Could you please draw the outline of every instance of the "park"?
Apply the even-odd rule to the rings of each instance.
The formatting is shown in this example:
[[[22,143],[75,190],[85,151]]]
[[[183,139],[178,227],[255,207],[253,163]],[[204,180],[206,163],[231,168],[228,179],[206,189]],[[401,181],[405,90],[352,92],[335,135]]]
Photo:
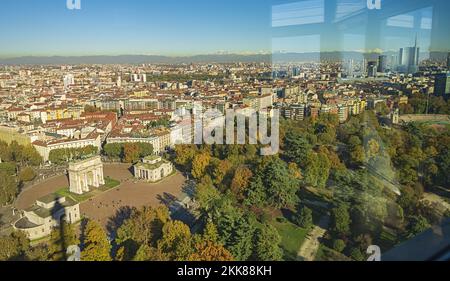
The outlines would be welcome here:
[[[111,183],[113,187],[107,188],[104,190],[93,190],[91,196],[79,196],[75,194],[63,193],[69,185],[69,178],[65,175],[60,175],[49,179],[34,186],[28,188],[21,192],[15,203],[15,208],[20,210],[28,208],[38,199],[47,195],[54,193],[70,196],[76,201],[80,202],[80,212],[83,217],[96,221],[106,228],[109,219],[112,217],[122,208],[127,207],[133,208],[134,207],[150,206],[169,205],[177,200],[182,201],[183,193],[183,188],[186,180],[180,173],[176,173],[157,183],[149,183],[136,180],[133,175],[129,164],[104,164],[104,172],[106,184]]]

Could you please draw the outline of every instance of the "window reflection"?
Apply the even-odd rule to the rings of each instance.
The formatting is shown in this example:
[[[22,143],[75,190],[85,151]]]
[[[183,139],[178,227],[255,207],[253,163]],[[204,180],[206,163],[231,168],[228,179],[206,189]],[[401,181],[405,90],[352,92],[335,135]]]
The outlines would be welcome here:
[[[300,25],[318,23],[324,22],[324,0],[308,0],[287,4],[272,6],[272,27],[277,27],[295,25]]]

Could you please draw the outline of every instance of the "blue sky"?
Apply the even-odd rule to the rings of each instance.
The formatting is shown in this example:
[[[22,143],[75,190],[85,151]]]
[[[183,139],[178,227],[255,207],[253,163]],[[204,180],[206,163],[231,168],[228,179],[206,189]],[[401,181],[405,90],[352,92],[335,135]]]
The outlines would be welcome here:
[[[412,44],[417,33],[422,50],[430,50],[433,16],[433,7],[428,7],[377,21],[380,26],[379,38],[371,38],[372,28],[358,22],[339,28],[339,33],[334,29],[340,21],[361,11],[365,14],[373,13],[376,17],[384,11],[368,11],[364,0],[81,0],[82,10],[67,10],[65,0],[1,0],[0,19],[0,57],[9,57],[29,55],[108,55],[131,54],[188,55],[216,53],[222,51],[233,53],[250,53],[267,52],[358,51],[379,49],[386,50],[396,50],[400,47]],[[450,26],[440,31],[439,41],[434,47],[441,50],[449,49]],[[336,1],[336,9],[330,22],[329,12],[323,3]],[[387,5],[387,1],[395,8],[407,4],[409,0],[381,0]],[[450,0],[436,0],[445,2],[447,14],[450,8]],[[324,24],[319,30],[316,24]]]

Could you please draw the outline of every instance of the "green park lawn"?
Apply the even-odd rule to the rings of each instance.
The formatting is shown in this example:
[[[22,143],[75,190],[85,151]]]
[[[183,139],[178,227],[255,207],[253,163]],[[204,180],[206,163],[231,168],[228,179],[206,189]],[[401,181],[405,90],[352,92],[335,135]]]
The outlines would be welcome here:
[[[87,193],[81,195],[77,194],[71,193],[67,187],[61,189],[56,192],[55,194],[62,196],[71,198],[77,202],[79,203],[83,202],[100,194],[101,193],[116,187],[121,184],[120,183],[120,182],[116,180],[106,177],[105,180],[105,185],[102,186]]]
[[[352,260],[341,253],[338,252],[325,246],[326,245],[321,244],[316,255],[315,261],[349,261]]]
[[[296,260],[298,251],[300,247],[305,239],[307,234],[309,231],[298,226],[288,221],[282,221],[274,220],[271,224],[277,229],[281,238],[281,246],[284,252],[284,260]]]

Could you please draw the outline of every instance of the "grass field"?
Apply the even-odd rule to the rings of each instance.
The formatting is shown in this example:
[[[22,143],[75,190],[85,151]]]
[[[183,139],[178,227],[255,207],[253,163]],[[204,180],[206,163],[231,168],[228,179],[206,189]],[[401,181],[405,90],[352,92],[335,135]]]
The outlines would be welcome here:
[[[329,248],[322,244],[319,247],[315,260],[316,261],[350,261],[351,259],[340,253],[334,250]]]
[[[281,221],[274,220],[271,224],[277,229],[282,239],[281,244],[282,249],[283,247],[284,255],[284,260],[296,260],[298,251],[300,247],[305,239],[308,232],[308,230],[301,228],[294,224],[290,222],[286,221],[280,222]]]
[[[56,192],[55,194],[66,197],[69,197],[79,203],[86,201],[108,190],[118,186],[120,183],[119,181],[106,177],[105,180],[105,185],[102,186],[87,193],[79,195],[77,194],[71,193],[67,187],[61,189]]]

